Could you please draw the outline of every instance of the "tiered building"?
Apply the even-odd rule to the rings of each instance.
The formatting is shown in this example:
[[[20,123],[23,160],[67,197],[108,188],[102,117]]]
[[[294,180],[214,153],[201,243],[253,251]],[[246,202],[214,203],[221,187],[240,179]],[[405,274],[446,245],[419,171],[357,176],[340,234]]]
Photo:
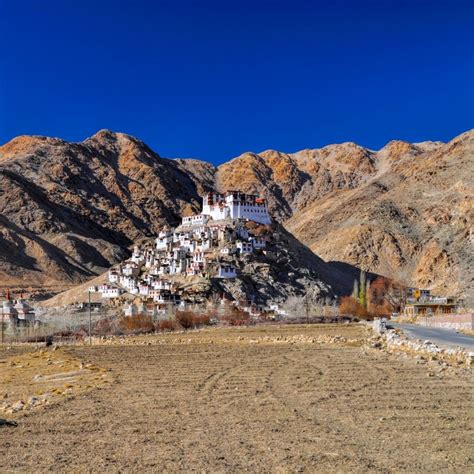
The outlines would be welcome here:
[[[246,194],[239,191],[229,191],[224,194],[215,193],[211,192],[204,196],[201,216],[204,220],[205,216],[210,216],[213,220],[236,219],[245,219],[257,222],[263,224],[271,224],[271,219],[268,212],[267,204],[265,199],[251,194]]]
[[[253,221],[262,224],[270,224],[271,220],[269,216],[265,199],[236,191],[232,191],[224,194],[210,193],[203,197],[203,211],[199,214],[183,218],[180,226],[174,229],[164,228],[155,239],[154,245],[136,246],[129,261],[110,270],[108,274],[108,283],[99,287],[91,287],[89,291],[101,293],[103,297],[115,298],[126,293],[139,296],[146,300],[151,300],[157,305],[165,306],[179,301],[176,290],[175,277],[236,278],[237,272],[230,259],[264,249],[267,243],[265,238],[251,234],[245,225],[246,221]]]

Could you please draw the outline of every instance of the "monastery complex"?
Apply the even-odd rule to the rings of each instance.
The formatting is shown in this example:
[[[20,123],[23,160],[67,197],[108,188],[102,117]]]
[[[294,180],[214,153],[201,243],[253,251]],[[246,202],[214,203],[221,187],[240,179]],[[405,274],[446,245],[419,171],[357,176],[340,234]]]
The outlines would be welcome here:
[[[166,305],[183,303],[181,297],[183,292],[178,290],[194,277],[206,279],[235,279],[238,272],[234,262],[245,255],[265,251],[269,238],[268,233],[264,236],[254,234],[249,228],[248,222],[264,225],[272,224],[265,199],[238,191],[230,191],[224,194],[208,193],[203,198],[202,213],[182,218],[181,225],[174,229],[164,228],[159,234],[152,245],[135,246],[131,258],[127,261],[112,268],[108,273],[108,282],[100,286],[90,286],[89,291],[94,293],[99,292],[103,298],[116,298],[128,294],[139,298],[143,301],[154,303],[153,313],[166,312]],[[130,305],[130,314],[134,312]]]

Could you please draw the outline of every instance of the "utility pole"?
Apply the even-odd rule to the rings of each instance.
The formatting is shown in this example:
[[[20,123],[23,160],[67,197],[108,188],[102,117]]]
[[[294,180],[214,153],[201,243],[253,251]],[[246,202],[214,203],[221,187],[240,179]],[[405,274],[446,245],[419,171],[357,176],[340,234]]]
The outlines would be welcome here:
[[[88,294],[89,312],[89,345],[92,345],[91,334],[91,293],[89,289]]]
[[[304,298],[304,304],[306,316],[306,323],[309,324],[309,307],[308,294],[306,294]]]
[[[3,346],[4,338],[4,315],[3,302],[2,305],[2,310],[1,327],[1,342]]]

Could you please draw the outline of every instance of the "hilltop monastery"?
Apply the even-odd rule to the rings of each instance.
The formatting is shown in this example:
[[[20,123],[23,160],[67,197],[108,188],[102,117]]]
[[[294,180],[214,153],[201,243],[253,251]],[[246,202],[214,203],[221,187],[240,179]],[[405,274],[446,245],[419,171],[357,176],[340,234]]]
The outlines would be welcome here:
[[[270,224],[271,222],[267,207],[266,200],[255,195],[247,194],[237,191],[229,191],[223,195],[218,193],[211,192],[204,196],[202,210],[201,214],[183,218],[182,225],[199,224],[205,224],[211,219],[215,221],[220,221],[228,219],[241,219],[254,221],[263,224]]]
[[[181,225],[174,229],[166,228],[160,232],[153,245],[143,246],[135,246],[131,258],[126,262],[111,269],[108,274],[108,283],[98,287],[92,286],[88,291],[99,292],[106,298],[116,298],[126,293],[153,301],[157,306],[180,302],[177,290],[176,277],[235,278],[238,270],[232,265],[232,260],[241,256],[265,249],[267,243],[266,238],[254,235],[247,229],[246,222],[251,221],[265,225],[271,224],[271,219],[269,215],[266,200],[257,196],[236,191],[230,191],[224,194],[208,193],[203,198],[202,213],[182,218]]]

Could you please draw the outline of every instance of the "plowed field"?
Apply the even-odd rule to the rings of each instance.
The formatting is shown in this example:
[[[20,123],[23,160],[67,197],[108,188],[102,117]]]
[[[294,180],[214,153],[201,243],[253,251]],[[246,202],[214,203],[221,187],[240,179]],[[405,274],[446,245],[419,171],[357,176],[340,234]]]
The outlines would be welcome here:
[[[445,373],[429,377],[428,367],[410,359],[399,359],[381,352],[363,350],[357,341],[364,338],[363,328],[355,326],[284,326],[241,329],[220,329],[186,334],[144,338],[150,345],[81,346],[61,348],[58,353],[108,371],[111,382],[83,392],[77,391],[59,401],[12,415],[18,422],[18,427],[0,427],[0,463],[3,471],[119,471],[294,472],[441,471],[472,472],[473,380],[467,374]],[[325,334],[347,338],[324,343]],[[5,362],[12,352],[3,350],[0,356]],[[13,356],[21,361],[21,350]]]

